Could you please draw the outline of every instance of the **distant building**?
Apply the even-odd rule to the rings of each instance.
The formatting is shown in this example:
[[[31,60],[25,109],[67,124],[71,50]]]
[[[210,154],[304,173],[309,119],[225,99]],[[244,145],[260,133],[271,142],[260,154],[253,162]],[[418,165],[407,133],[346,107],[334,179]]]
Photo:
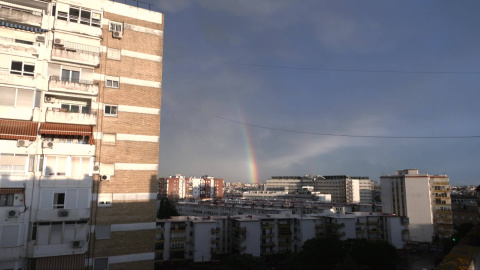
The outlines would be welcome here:
[[[373,180],[370,180],[369,177],[365,177],[341,175],[332,175],[330,176],[317,176],[315,180],[315,190],[325,194],[332,194],[332,202],[347,203],[373,203],[374,199],[373,195],[374,187]]]
[[[404,248],[409,236],[408,227],[408,219],[398,216],[375,213],[334,214],[330,213],[323,215],[292,215],[288,214],[268,215],[208,216],[204,217],[184,216],[163,220],[157,220],[156,233],[155,258],[157,263],[170,262],[181,262],[189,260],[196,262],[203,262],[218,261],[222,255],[236,253],[267,257],[271,255],[300,251],[303,245],[307,240],[317,237],[335,236],[342,240],[355,239],[377,240],[382,239],[388,242],[398,249]]]
[[[382,198],[383,212],[409,217],[410,223],[410,240],[417,242],[431,242],[435,236],[442,237],[450,237],[453,233],[453,224],[451,202],[449,178],[445,175],[439,175],[419,174],[419,170],[413,169],[400,170],[394,175],[384,175],[380,177],[381,181]]]
[[[203,176],[199,178],[195,177],[187,177],[177,174],[177,175],[159,179],[158,194],[161,197],[166,197],[180,199],[191,198],[195,199],[218,198],[223,198],[223,179],[206,176]]]
[[[307,175],[305,176],[272,176],[272,178],[266,181],[266,183],[264,186],[265,191],[280,191],[288,193],[297,193],[301,192],[305,189],[309,189],[313,190],[314,186],[314,182],[313,177]]]

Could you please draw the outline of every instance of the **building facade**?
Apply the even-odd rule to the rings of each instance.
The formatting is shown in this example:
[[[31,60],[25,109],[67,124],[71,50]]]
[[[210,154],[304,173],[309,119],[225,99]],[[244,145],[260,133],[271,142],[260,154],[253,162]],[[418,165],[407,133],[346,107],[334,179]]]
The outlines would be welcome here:
[[[330,214],[321,215],[301,215],[279,214],[254,215],[216,216],[206,216],[202,217],[190,216],[175,217],[165,220],[157,220],[156,249],[156,262],[160,268],[164,262],[182,262],[186,261],[201,262],[217,261],[223,255],[234,253],[247,254],[264,257],[292,252],[299,252],[306,241],[316,237],[336,236],[341,240],[354,239],[378,240],[382,239],[388,242],[398,249],[404,248],[408,240],[409,235],[408,226],[408,219],[399,216],[376,213]]]
[[[159,197],[167,197],[175,199],[199,199],[218,198],[222,198],[224,193],[223,180],[224,179],[207,176],[197,177],[186,177],[179,174],[166,178],[160,178],[158,182],[158,191]]]
[[[315,190],[325,194],[332,194],[332,202],[345,203],[373,203],[374,199],[373,200],[374,189],[373,180],[370,180],[369,177],[353,176],[352,177],[345,175],[332,175],[328,176],[317,176],[315,179]]]
[[[384,175],[380,177],[381,181],[382,198],[383,212],[406,216],[410,219],[410,237],[411,241],[420,242],[431,242],[436,236],[441,237],[450,237],[453,233],[453,223],[451,203],[449,178],[445,175],[438,175],[420,174],[418,170],[412,169],[397,171],[396,175]]]
[[[0,200],[0,269],[86,269],[153,268],[160,116],[163,44],[163,14],[106,0],[87,0],[83,1],[57,0],[46,1],[6,0],[0,2]]]

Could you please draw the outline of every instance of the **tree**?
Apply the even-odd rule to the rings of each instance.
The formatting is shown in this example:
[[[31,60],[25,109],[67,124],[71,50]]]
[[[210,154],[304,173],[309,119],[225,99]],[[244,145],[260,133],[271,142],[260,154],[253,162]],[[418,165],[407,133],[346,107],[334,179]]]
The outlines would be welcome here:
[[[261,258],[253,256],[249,254],[233,254],[228,257],[219,264],[218,269],[227,270],[266,270],[265,264]]]
[[[172,204],[168,198],[164,198],[160,199],[160,204],[159,209],[157,214],[157,218],[161,219],[165,219],[169,218],[173,216],[179,216],[179,214],[175,208],[174,204]]]

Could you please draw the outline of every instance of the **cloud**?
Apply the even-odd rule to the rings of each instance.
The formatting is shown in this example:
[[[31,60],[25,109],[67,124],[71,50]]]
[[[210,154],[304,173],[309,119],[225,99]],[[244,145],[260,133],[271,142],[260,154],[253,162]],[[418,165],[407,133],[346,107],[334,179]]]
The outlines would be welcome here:
[[[191,6],[193,2],[194,1],[188,0],[154,0],[153,3],[158,10],[163,13],[176,13],[181,11]]]

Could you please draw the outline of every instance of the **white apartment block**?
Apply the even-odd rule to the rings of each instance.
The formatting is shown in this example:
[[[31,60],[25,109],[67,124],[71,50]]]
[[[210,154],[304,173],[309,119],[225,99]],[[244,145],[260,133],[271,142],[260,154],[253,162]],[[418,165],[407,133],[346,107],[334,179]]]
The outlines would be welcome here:
[[[332,202],[343,203],[373,203],[373,180],[371,180],[367,177],[362,177],[342,175],[333,175],[329,176],[317,176],[315,179],[315,190],[325,194],[332,194]]]
[[[420,174],[418,169],[399,170],[396,175],[384,175],[380,177],[381,181],[381,191],[383,210],[384,213],[390,213],[408,217],[410,221],[410,240],[416,242],[431,242],[435,236],[444,237],[450,237],[453,233],[453,224],[451,204],[449,178],[445,175],[438,175]]]
[[[126,268],[137,269],[154,268],[154,239],[150,239],[155,230],[156,191],[151,183],[157,179],[158,162],[163,42],[163,14],[107,0],[0,0],[0,269],[112,269]],[[148,239],[139,243],[138,238]]]
[[[307,175],[308,176],[274,176],[270,179],[265,182],[264,189],[266,191],[280,191],[288,193],[299,193],[305,190],[309,189],[313,190],[314,183],[313,178]]]
[[[388,242],[398,249],[404,248],[409,239],[408,224],[408,219],[404,217],[374,213],[330,214],[320,215],[297,215],[283,214],[261,215],[248,215],[205,217],[184,216],[163,220],[157,220],[156,245],[156,263],[162,263],[167,261],[179,262],[188,260],[198,262],[218,261],[220,254],[239,253],[262,257],[277,254],[300,251],[303,245],[307,240],[317,237],[335,236],[342,240],[351,239],[383,240]]]
[[[244,200],[220,202],[198,201],[196,202],[182,201],[175,204],[177,210],[181,215],[188,216],[221,216],[244,215],[248,214],[253,215],[280,214],[310,214],[333,213],[371,212],[380,212],[380,206],[372,204],[356,204],[324,203],[317,201],[288,201],[274,200],[255,201],[253,200]]]

